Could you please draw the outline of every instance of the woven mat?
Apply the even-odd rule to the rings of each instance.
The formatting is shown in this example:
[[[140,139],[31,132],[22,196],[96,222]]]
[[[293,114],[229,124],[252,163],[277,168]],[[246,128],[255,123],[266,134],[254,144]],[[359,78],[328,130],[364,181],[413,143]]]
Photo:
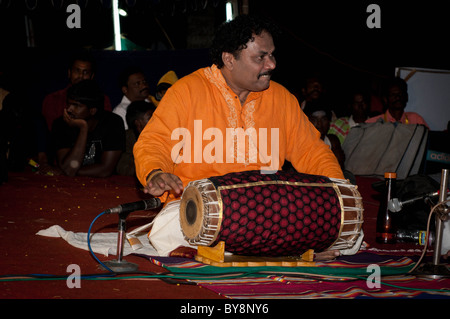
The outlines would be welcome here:
[[[203,264],[191,259],[175,258],[147,257],[150,261],[163,267],[175,274],[228,298],[237,299],[259,299],[263,298],[276,299],[291,299],[368,298],[450,298],[450,279],[433,279],[413,276],[407,272],[415,266],[414,258],[394,255],[382,255],[370,252],[362,252],[353,256],[341,257],[333,261],[317,263],[315,267],[217,267]],[[376,276],[378,270],[380,277]]]

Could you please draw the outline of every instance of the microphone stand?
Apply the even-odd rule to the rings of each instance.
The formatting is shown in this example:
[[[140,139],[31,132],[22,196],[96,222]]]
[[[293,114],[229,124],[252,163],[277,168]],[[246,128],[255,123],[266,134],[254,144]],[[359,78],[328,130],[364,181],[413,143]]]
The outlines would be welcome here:
[[[115,272],[132,272],[138,270],[138,265],[134,263],[129,262],[123,259],[123,249],[126,232],[126,219],[130,212],[120,213],[119,214],[118,232],[117,253],[117,260],[111,260],[104,262],[105,266],[106,266]]]
[[[432,263],[428,263],[420,265],[416,271],[412,272],[414,275],[428,277],[435,279],[438,279],[444,277],[450,277],[450,271],[445,264],[439,264],[441,254],[442,240],[443,226],[442,222],[446,220],[449,212],[449,209],[442,204],[441,206],[436,209],[437,210],[435,219],[436,227],[436,234],[434,251],[433,256]],[[445,201],[447,196],[449,169],[442,169],[441,178],[440,190],[439,195],[439,204]]]

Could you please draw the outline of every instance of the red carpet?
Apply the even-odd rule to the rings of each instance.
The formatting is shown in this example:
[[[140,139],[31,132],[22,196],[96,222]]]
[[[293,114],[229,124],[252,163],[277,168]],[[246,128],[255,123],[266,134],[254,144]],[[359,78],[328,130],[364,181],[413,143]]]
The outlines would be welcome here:
[[[126,260],[138,264],[141,276],[114,278],[100,278],[108,272],[100,269],[98,264],[88,251],[72,247],[62,239],[37,236],[36,233],[53,225],[59,225],[65,229],[76,232],[87,232],[94,218],[106,209],[123,203],[132,202],[145,198],[144,194],[139,190],[133,178],[119,176],[103,179],[57,176],[43,176],[28,172],[10,174],[9,181],[0,186],[0,224],[1,254],[0,275],[10,275],[11,282],[4,279],[0,282],[2,299],[200,299],[250,298],[246,286],[238,282],[226,287],[219,287],[226,282],[204,281],[187,281],[183,280],[168,282],[155,275],[166,273],[168,269],[135,255],[125,256]],[[385,249],[385,252],[376,251],[381,255],[396,251],[394,255],[414,258],[420,256],[420,246],[401,244],[385,247],[374,242],[376,213],[378,206],[378,198],[370,185],[377,179],[357,178],[358,186],[363,197],[365,241],[369,244],[368,249]],[[302,297],[291,294],[293,287],[304,287],[305,282],[298,282],[284,274],[277,283],[270,277],[270,292],[279,296]],[[95,222],[92,232],[116,232],[118,216],[104,215]],[[148,223],[157,211],[142,211],[131,214],[127,220],[128,229]],[[358,286],[342,283],[339,289],[348,293],[327,296],[333,298],[379,297],[375,295],[363,294]],[[80,288],[68,288],[68,265],[79,265],[82,276],[95,275],[90,278],[83,277]],[[303,297],[315,298],[315,289],[307,291]],[[422,285],[421,287],[442,288],[442,281],[433,285]],[[117,258],[115,256],[96,256],[103,261]],[[62,277],[58,279],[48,278],[44,281],[43,275],[57,275]],[[412,292],[402,297],[418,297],[420,293]],[[414,287],[418,282],[411,281],[406,284]],[[29,274],[40,274],[37,279]],[[256,296],[270,298],[269,294]],[[286,285],[287,280],[291,282],[292,286]],[[268,278],[261,279],[267,283]]]
[[[79,265],[82,275],[93,274],[105,274],[89,252],[72,247],[62,239],[37,236],[37,231],[56,225],[75,232],[87,232],[93,219],[104,210],[124,203],[137,201],[143,198],[132,178],[119,176],[103,179],[57,176],[42,176],[29,172],[24,173],[10,173],[9,181],[0,186],[0,239],[2,244],[0,250],[1,261],[0,268],[0,275],[12,275],[43,274],[68,276],[67,267],[72,264]],[[32,280],[18,279],[10,282],[4,281],[0,282],[0,299],[20,298],[27,299],[63,299],[67,298],[86,299],[96,298],[105,299],[115,298],[128,299],[155,299],[160,298],[169,299],[222,298],[215,293],[196,285],[170,284],[157,279],[113,280],[81,280],[81,288],[68,288],[66,280]],[[117,232],[117,215],[106,215],[95,222],[92,232]],[[127,225],[130,229],[148,222],[154,211],[132,213],[127,220]],[[164,272],[164,269],[136,256],[126,256],[125,260],[139,264],[139,271]],[[97,256],[101,261],[115,259],[117,256]]]

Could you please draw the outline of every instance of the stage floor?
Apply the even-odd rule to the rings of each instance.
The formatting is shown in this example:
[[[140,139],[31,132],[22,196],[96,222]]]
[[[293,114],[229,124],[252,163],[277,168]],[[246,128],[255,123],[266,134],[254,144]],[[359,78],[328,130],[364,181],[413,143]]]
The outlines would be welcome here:
[[[89,251],[73,247],[61,238],[53,238],[35,235],[38,231],[57,225],[69,231],[86,233],[94,219],[107,208],[146,198],[133,178],[121,176],[113,176],[107,179],[58,176],[44,176],[28,171],[17,173],[10,173],[8,181],[0,186],[0,251],[1,255],[0,273],[3,277],[0,283],[0,298],[5,299],[175,299],[183,300],[206,299],[228,300],[232,298],[249,298],[249,294],[241,296],[229,294],[213,280],[181,280],[164,281],[156,275],[175,270],[176,263],[159,264],[137,255],[126,256],[125,260],[138,264],[141,277],[137,274],[132,278],[101,278],[106,272],[98,264]],[[416,260],[422,250],[420,246],[402,244],[386,247],[374,242],[376,214],[378,207],[378,193],[372,189],[372,183],[379,180],[374,178],[357,178],[358,188],[363,198],[364,210],[364,226],[366,248],[364,252],[380,256],[395,255],[400,259],[396,263]],[[104,215],[95,222],[91,232],[117,232],[118,215]],[[158,211],[143,211],[130,214],[127,220],[127,228],[131,229],[149,222]],[[72,287],[68,276],[73,275],[73,265],[79,268],[83,276],[92,275],[92,279],[82,279],[80,287]],[[330,296],[330,298],[356,298],[360,297],[377,298],[376,294],[372,295],[356,294]],[[450,281],[438,281],[435,286],[431,279],[431,287],[435,289],[450,288]],[[96,256],[103,261],[116,259],[115,255],[103,256]],[[242,281],[229,284],[235,287],[243,285]],[[271,298],[271,296],[262,294],[255,298]],[[450,296],[445,294],[433,296],[441,298]],[[5,280],[5,275],[10,275],[11,281]],[[295,293],[288,298],[296,298]],[[36,273],[38,277],[29,277]],[[42,276],[49,276],[46,281]],[[415,294],[410,297],[421,297]],[[311,299],[317,298],[310,294]]]
[[[37,274],[69,276],[74,270],[68,271],[68,265],[79,265],[82,274],[105,274],[91,254],[87,251],[73,247],[62,239],[39,236],[36,233],[53,225],[58,225],[69,231],[87,233],[89,228],[95,217],[106,209],[125,203],[140,200],[143,196],[136,186],[134,179],[122,176],[115,176],[105,179],[58,176],[42,176],[29,172],[24,173],[10,173],[9,181],[0,186],[0,226],[1,254],[0,275],[20,275]],[[145,299],[168,298],[195,299],[222,298],[215,293],[196,285],[172,284],[151,278],[131,280],[81,280],[81,288],[69,288],[66,280],[1,281],[0,298],[52,299],[78,298],[83,299],[98,298],[102,299],[119,298]],[[118,227],[118,215],[105,215],[95,222],[91,232],[116,232]],[[131,214],[127,220],[127,228],[132,228],[149,222],[155,211],[143,211]],[[139,265],[139,270],[158,273],[165,272],[164,268],[155,265],[139,257],[130,255],[123,259]],[[115,255],[97,257],[104,261],[117,259]]]

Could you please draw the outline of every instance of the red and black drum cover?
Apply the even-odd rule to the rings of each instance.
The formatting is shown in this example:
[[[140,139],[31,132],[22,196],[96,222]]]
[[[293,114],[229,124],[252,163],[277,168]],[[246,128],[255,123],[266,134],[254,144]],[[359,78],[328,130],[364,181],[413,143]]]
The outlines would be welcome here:
[[[223,216],[219,234],[213,245],[224,240],[226,250],[232,253],[241,255],[277,256],[299,255],[309,249],[319,252],[328,248],[338,239],[341,222],[341,210],[339,196],[329,178],[317,175],[311,175],[287,171],[279,171],[273,174],[262,174],[258,171],[248,171],[207,178],[214,184],[220,195],[222,206]]]

